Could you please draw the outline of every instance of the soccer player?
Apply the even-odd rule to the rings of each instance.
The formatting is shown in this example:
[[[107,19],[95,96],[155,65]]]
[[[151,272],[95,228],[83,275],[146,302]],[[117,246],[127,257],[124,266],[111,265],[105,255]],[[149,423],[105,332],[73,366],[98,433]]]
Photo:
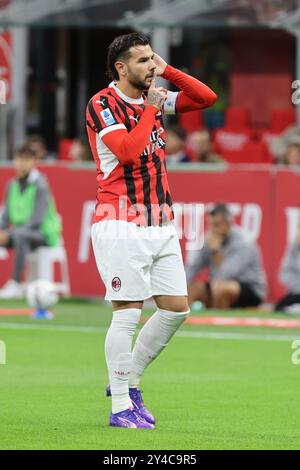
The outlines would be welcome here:
[[[168,184],[165,163],[165,133],[163,125],[163,115],[200,109],[213,105],[216,99],[215,93],[203,83],[169,65],[153,51],[147,37],[139,32],[116,37],[108,49],[108,71],[112,79],[108,87],[95,94],[87,105],[87,130],[90,144],[97,168],[99,186],[91,233],[93,248],[98,269],[106,288],[106,299],[112,302],[113,318],[105,340],[105,353],[110,383],[106,394],[112,394],[112,411],[109,422],[111,426],[154,429],[155,419],[144,405],[139,388],[140,379],[148,365],[160,354],[189,313],[186,280],[179,242],[173,223],[172,201]],[[132,341],[140,318],[144,299],[154,298],[158,310],[142,327],[132,352]],[[161,76],[179,88],[180,92],[171,92],[155,85],[155,76]]]

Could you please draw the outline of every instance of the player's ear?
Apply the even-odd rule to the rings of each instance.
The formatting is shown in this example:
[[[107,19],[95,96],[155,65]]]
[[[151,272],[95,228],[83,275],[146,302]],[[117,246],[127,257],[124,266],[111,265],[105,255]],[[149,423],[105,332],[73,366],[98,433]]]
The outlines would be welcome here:
[[[116,63],[115,61],[115,67],[118,73],[120,78],[126,76],[127,72],[127,66],[125,62],[121,61],[117,61]]]

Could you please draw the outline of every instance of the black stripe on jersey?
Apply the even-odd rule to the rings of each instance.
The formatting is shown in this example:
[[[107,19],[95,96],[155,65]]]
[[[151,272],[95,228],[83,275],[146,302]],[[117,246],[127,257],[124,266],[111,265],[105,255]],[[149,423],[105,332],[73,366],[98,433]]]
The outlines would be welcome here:
[[[159,218],[160,218],[159,222],[160,226],[162,222],[162,211],[161,206],[163,206],[165,202],[164,187],[163,189],[161,174],[162,176],[162,170],[161,161],[159,157],[157,156],[155,152],[153,152],[153,156],[152,159],[155,165],[156,171],[156,191],[159,204],[160,208],[160,213]]]
[[[171,196],[168,190],[166,193],[166,203],[171,209],[171,211],[174,218],[174,212],[172,206],[173,204]]]
[[[93,126],[88,119],[87,121],[86,119],[86,124],[94,131],[96,132],[96,126],[95,125]]]
[[[108,108],[112,115],[116,123],[118,123],[118,122],[114,113],[111,106],[110,105],[106,96],[101,96],[100,94],[99,99],[100,103],[102,100],[103,104],[103,106],[101,103],[103,110]]]
[[[123,113],[125,121],[125,125],[128,131],[130,131],[132,127],[130,121],[129,116],[126,109],[126,105],[122,104],[124,103],[115,97],[115,96],[108,92],[108,94],[109,94],[113,97]]]
[[[102,128],[102,126],[99,118],[98,117],[96,112],[95,111],[92,100],[90,100],[88,104],[88,110],[90,114],[94,124],[95,128],[94,130],[97,132],[100,132]]]
[[[121,99],[125,106],[129,108],[136,114],[136,109],[130,104],[126,101],[121,98]]]
[[[134,206],[136,203],[137,202],[136,197],[135,185],[133,176],[132,171],[132,166],[128,165],[124,165],[124,174],[127,190],[128,196],[132,205]]]
[[[140,157],[141,165],[140,170],[143,182],[144,204],[144,205],[147,209],[147,222],[148,226],[152,225],[152,210],[151,205],[150,190],[151,192],[150,185],[150,177],[147,165],[148,159],[148,155]]]
[[[115,107],[115,111],[119,118],[121,118],[121,113],[116,104]]]

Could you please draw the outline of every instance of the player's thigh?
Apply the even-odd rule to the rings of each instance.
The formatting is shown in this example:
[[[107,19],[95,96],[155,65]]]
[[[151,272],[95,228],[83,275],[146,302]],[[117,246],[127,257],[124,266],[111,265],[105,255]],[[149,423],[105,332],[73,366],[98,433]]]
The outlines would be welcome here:
[[[119,310],[130,309],[142,309],[143,307],[143,301],[115,301],[111,300],[113,311]]]
[[[92,227],[92,240],[94,253],[98,270],[106,288],[106,299],[111,301],[120,302],[127,301],[140,302],[151,296],[150,267],[151,261],[151,257],[148,252],[144,249],[143,240],[134,239],[131,233],[128,237],[114,238],[115,232],[111,237],[107,235],[107,228],[116,226],[116,224],[112,224],[100,222]],[[109,223],[115,221],[105,221]]]
[[[171,237],[154,259],[153,263],[150,270],[152,295],[156,297],[161,296],[170,296],[186,298],[187,296],[187,285],[181,250],[177,235]]]

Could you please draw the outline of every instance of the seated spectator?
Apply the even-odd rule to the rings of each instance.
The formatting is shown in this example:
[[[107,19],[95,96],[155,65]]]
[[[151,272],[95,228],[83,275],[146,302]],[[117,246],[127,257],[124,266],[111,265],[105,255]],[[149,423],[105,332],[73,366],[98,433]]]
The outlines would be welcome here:
[[[25,145],[30,148],[34,153],[35,151],[36,158],[38,162],[52,162],[57,160],[56,155],[48,151],[45,141],[41,136],[37,134],[32,134],[34,135],[29,135],[26,140]]]
[[[209,212],[209,227],[202,250],[193,253],[195,257],[188,262],[186,267],[190,305],[199,300],[205,304],[207,308],[225,309],[229,308],[259,306],[266,294],[266,282],[259,251],[257,245],[248,241],[241,229],[233,224],[232,216],[225,204],[218,204]],[[209,270],[209,282],[202,282],[194,279],[206,266]]]
[[[287,288],[288,292],[283,298],[279,300],[275,307],[275,311],[286,311],[293,310],[298,304],[298,311],[300,314],[300,225],[299,223],[297,236],[295,241],[287,250],[283,259],[279,274],[280,280]]]
[[[291,126],[286,129],[283,133],[273,138],[270,144],[271,153],[275,156],[277,162],[280,163],[282,162],[287,151],[289,147],[295,144],[300,146],[300,126]]]
[[[56,212],[54,201],[49,190],[47,182],[44,176],[36,169],[37,159],[35,154],[28,146],[23,146],[16,153],[13,162],[16,174],[16,178],[12,179],[9,183],[6,192],[4,204],[4,209],[0,221],[0,246],[14,249],[15,253],[15,257],[12,277],[0,291],[0,298],[19,298],[23,296],[23,291],[21,282],[22,272],[28,252],[40,246],[55,246],[59,241],[61,230],[60,220]]]
[[[289,145],[285,154],[283,158],[283,163],[289,166],[291,166],[300,165],[300,144],[292,144],[290,145]]]
[[[167,163],[178,163],[189,162],[190,158],[186,152],[186,139],[187,135],[185,130],[179,126],[174,126],[166,129],[166,159]]]
[[[224,161],[220,155],[216,154],[213,150],[213,148],[210,134],[208,130],[199,130],[190,134],[188,140],[188,144],[189,148],[193,154],[196,161],[202,163],[215,163]]]
[[[69,152],[70,159],[74,162],[89,161],[93,160],[92,154],[91,153],[90,148],[86,140],[82,138],[75,138],[73,142],[70,147]]]

